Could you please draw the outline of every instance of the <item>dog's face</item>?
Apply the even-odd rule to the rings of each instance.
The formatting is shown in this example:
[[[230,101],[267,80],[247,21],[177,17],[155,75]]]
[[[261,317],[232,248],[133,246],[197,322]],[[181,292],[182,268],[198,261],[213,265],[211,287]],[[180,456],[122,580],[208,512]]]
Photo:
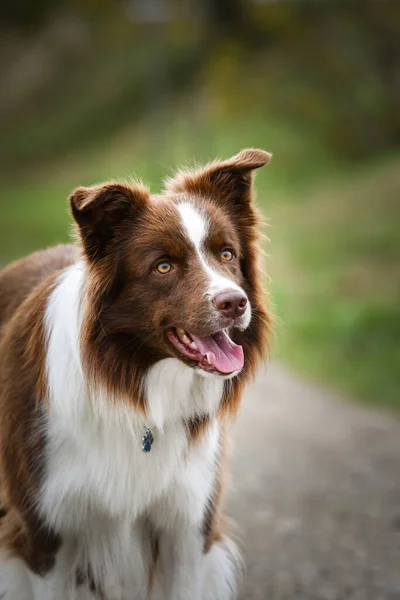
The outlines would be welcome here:
[[[247,329],[251,327],[254,298],[258,292],[253,263],[254,259],[257,219],[251,202],[252,170],[268,162],[270,155],[262,151],[248,150],[225,162],[212,164],[201,171],[181,173],[168,183],[165,195],[152,196],[140,185],[105,184],[91,188],[79,188],[71,197],[72,211],[78,225],[95,292],[96,311],[92,318],[112,344],[128,347],[134,339],[136,346],[157,359],[173,356],[202,374],[231,377],[241,371],[246,360],[241,343]]]
[[[128,243],[122,245],[122,262],[125,274],[123,287],[114,305],[116,311],[114,319],[126,329],[132,328],[141,338],[167,355],[175,356],[187,364],[200,370],[220,374],[230,374],[240,370],[243,365],[242,349],[231,341],[228,333],[231,328],[245,329],[249,325],[251,317],[251,308],[244,288],[245,284],[240,264],[242,253],[240,238],[231,217],[218,206],[214,206],[207,200],[178,194],[154,199],[143,211],[132,229]]]

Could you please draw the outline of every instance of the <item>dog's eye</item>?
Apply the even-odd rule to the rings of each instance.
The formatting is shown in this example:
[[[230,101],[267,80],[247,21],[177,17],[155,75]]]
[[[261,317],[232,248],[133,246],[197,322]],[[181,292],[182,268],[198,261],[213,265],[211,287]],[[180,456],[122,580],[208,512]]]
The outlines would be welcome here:
[[[226,249],[222,251],[221,256],[224,261],[231,261],[233,258],[233,253],[231,250],[227,249]]]
[[[172,269],[173,268],[171,263],[168,261],[164,260],[159,263],[158,264],[156,268],[157,272],[161,274],[165,274],[170,272]]]

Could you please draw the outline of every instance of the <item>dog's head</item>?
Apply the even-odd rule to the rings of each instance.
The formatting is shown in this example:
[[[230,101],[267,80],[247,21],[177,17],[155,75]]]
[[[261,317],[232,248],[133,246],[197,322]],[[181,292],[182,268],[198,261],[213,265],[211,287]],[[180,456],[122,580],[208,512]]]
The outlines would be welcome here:
[[[112,361],[122,379],[128,378],[128,369],[145,369],[161,358],[174,357],[206,376],[231,377],[241,372],[253,370],[256,357],[263,354],[269,318],[262,305],[258,263],[257,230],[258,218],[252,200],[253,171],[269,162],[270,154],[260,150],[245,150],[228,160],[213,163],[197,171],[182,171],[168,181],[164,194],[152,196],[146,188],[138,184],[107,183],[89,188],[79,188],[70,197],[71,210],[76,221],[89,273],[88,314],[85,319],[85,343],[90,355],[90,360]]]

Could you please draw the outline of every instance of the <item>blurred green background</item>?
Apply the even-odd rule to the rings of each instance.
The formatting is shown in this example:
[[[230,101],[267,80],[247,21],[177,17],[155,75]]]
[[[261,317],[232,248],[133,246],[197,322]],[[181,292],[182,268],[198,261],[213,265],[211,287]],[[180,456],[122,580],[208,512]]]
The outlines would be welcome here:
[[[146,0],[102,1],[3,0],[0,9],[0,141],[0,264],[5,263],[35,249],[69,239],[70,224],[65,198],[73,187],[112,178],[139,176],[155,190],[177,164],[229,156],[248,146],[258,146],[274,153],[273,162],[257,176],[258,200],[268,223],[267,268],[271,278],[270,287],[278,320],[274,355],[301,371],[363,400],[400,409],[400,196],[400,2],[394,1],[361,2],[241,0]]]

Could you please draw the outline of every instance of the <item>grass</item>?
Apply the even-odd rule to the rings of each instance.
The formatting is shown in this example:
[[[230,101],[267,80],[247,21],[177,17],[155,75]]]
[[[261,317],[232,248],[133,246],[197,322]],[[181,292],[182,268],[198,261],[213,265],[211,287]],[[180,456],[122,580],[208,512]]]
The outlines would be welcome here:
[[[399,217],[398,191],[400,186],[400,157],[393,158],[383,164],[366,166],[345,177],[343,182],[330,186],[326,184],[293,204],[289,201],[281,203],[272,210],[274,230],[271,265],[277,309],[282,323],[278,349],[280,356],[304,372],[331,383],[351,394],[376,404],[400,408],[400,346],[398,342],[400,334]]]
[[[133,130],[126,129],[89,154],[74,153],[45,164],[32,162],[33,167],[18,178],[4,176],[0,188],[0,261],[4,263],[37,248],[68,239],[69,222],[65,200],[72,187],[114,177],[127,177],[133,172],[157,189],[161,178],[170,172],[170,167],[193,159],[208,160],[213,156],[228,156],[247,146],[260,146],[273,151],[275,156],[270,166],[258,174],[257,183],[259,202],[271,226],[267,232],[271,240],[267,265],[272,278],[271,288],[279,320],[275,354],[300,370],[372,403],[400,408],[400,347],[399,215],[400,156],[391,156],[379,162],[351,169],[329,157],[317,137],[295,125],[278,123],[255,115],[238,120],[237,115],[206,117],[197,105],[191,106],[190,115],[184,107],[144,122]]]

